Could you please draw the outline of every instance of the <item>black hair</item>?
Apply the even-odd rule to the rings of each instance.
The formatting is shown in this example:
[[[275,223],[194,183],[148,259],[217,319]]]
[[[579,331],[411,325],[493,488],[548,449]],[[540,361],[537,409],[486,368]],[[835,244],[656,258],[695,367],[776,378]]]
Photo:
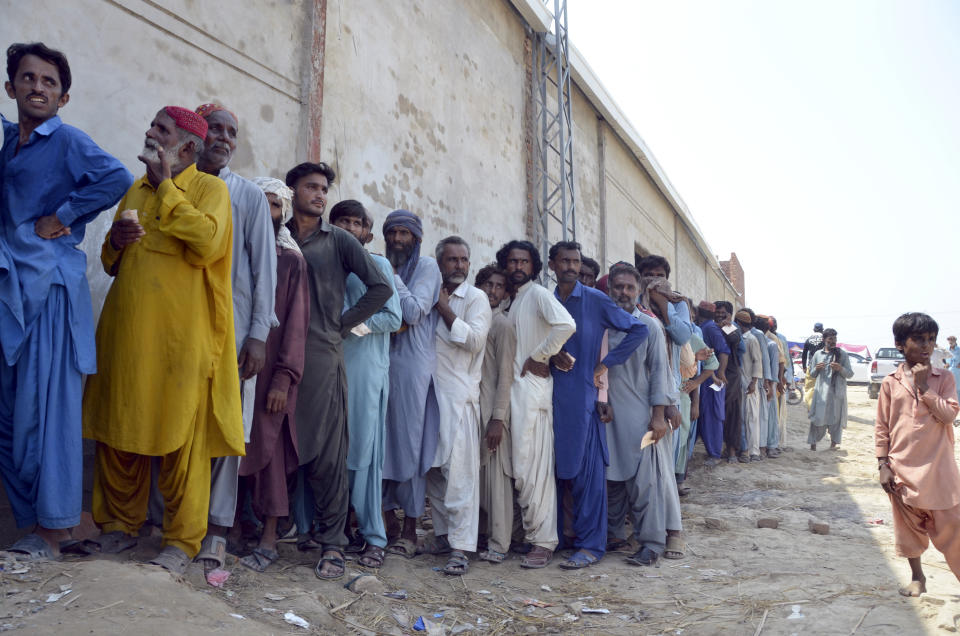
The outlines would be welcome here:
[[[323,162],[316,163],[310,162],[304,162],[294,167],[286,174],[285,181],[286,185],[291,188],[295,188],[297,183],[302,178],[314,174],[321,174],[325,176],[328,182],[328,185],[332,185],[335,181],[336,175],[333,169],[327,164]]]
[[[658,255],[649,255],[640,259],[637,263],[637,269],[642,273],[660,267],[664,269],[667,278],[669,278],[671,270],[669,263],[666,258]]]
[[[630,275],[636,278],[638,285],[641,283],[641,276],[638,270],[634,267],[626,263],[616,263],[610,270],[608,276],[608,288],[614,277],[620,275]]]
[[[728,301],[723,300],[719,300],[714,302],[716,310],[723,308],[732,316],[734,315],[733,305]]]
[[[329,222],[332,224],[339,219],[344,217],[360,219],[364,225],[370,220],[365,208],[359,201],[347,199],[339,202],[332,207],[329,214]]]
[[[537,278],[542,270],[542,262],[540,254],[536,247],[531,242],[524,240],[511,240],[500,248],[496,254],[496,260],[501,269],[506,270],[507,259],[510,252],[515,249],[520,249],[528,252],[533,266],[532,278]]]
[[[566,250],[576,250],[582,256],[582,251],[581,246],[578,242],[572,241],[560,241],[555,243],[549,248],[548,257],[548,261],[553,261],[561,249]]]
[[[831,328],[826,328],[822,333],[824,340],[832,336],[835,337],[837,336],[837,332],[835,329]]]
[[[705,320],[715,320],[715,312],[708,309],[703,308],[698,305],[697,310],[699,317]]]
[[[930,316],[924,313],[916,312],[908,312],[898,317],[893,324],[892,328],[895,344],[900,345],[904,344],[909,337],[914,336],[931,333],[936,337],[939,332],[939,327],[937,322]]]
[[[7,50],[7,73],[9,81],[13,83],[22,58],[27,55],[34,55],[57,67],[62,91],[61,95],[67,94],[72,84],[72,76],[66,56],[60,51],[50,48],[39,42],[31,43],[16,43],[9,46]]]
[[[769,318],[764,316],[756,315],[753,321],[753,326],[761,331],[765,333],[769,330],[770,326],[769,322]]]
[[[496,263],[490,263],[479,270],[475,277],[474,286],[479,287],[485,283],[494,275],[499,275],[503,277],[506,284],[507,278],[505,271]]]
[[[581,271],[585,266],[593,270],[595,278],[599,278],[600,274],[601,268],[598,262],[593,259],[589,257],[582,256],[581,261]]]

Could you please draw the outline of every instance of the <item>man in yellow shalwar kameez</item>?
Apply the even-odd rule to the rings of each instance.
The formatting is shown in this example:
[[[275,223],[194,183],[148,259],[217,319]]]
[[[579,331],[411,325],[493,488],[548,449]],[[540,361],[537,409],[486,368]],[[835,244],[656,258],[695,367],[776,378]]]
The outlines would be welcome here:
[[[181,574],[205,537],[210,486],[210,458],[245,453],[235,350],[231,287],[231,206],[227,186],[218,178],[198,171],[194,163],[206,137],[206,122],[190,110],[168,106],[158,112],[146,134],[145,148],[139,159],[146,164],[146,175],[134,183],[119,205],[116,219],[104,242],[101,257],[105,271],[116,278],[106,298],[97,331],[98,374],[88,379],[83,404],[84,436],[97,441],[93,493],[93,518],[104,533],[96,543],[102,552],[117,552],[132,546],[146,516],[150,487],[151,457],[160,457],[159,488],[164,498],[163,551],[151,562]]]

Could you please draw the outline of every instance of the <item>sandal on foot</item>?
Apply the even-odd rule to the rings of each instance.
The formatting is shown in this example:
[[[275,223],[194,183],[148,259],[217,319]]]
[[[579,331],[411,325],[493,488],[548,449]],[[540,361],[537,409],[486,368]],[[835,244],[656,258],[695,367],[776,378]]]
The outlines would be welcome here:
[[[251,554],[240,559],[240,564],[258,573],[263,573],[269,565],[278,560],[279,556],[278,551],[265,548],[258,547],[253,550]]]
[[[628,545],[628,540],[612,537],[607,540],[606,551],[609,552],[614,552],[622,549]]]
[[[553,551],[540,546],[534,545],[531,549],[521,561],[520,567],[527,569],[540,569],[546,567],[552,558]]]
[[[586,550],[580,549],[569,558],[559,564],[560,568],[569,570],[582,569],[590,566],[598,562],[599,559]]]
[[[225,562],[227,550],[227,541],[225,537],[214,535],[207,535],[202,541],[200,550],[194,558],[195,561],[203,564],[205,573],[217,568],[222,568]]]
[[[488,547],[488,548],[478,554],[478,558],[485,561],[495,564],[501,564],[506,557],[505,554],[496,551]]]
[[[318,550],[322,548],[322,544],[309,536],[305,536],[297,540],[297,547],[298,551],[306,552],[307,551]]]
[[[22,561],[31,561],[35,562],[46,561],[56,561],[60,559],[59,555],[55,553],[44,539],[35,533],[30,533],[20,539],[7,549],[8,552],[14,553],[16,559]]]
[[[407,559],[411,559],[415,557],[417,553],[417,547],[414,542],[403,538],[401,538],[388,545],[386,552],[401,556]]]
[[[382,566],[385,559],[385,553],[384,549],[371,544],[367,544],[365,549],[361,555],[357,558],[356,563],[360,566],[371,569],[378,569]]]
[[[643,547],[631,556],[626,558],[625,561],[629,564],[639,566],[653,566],[659,561],[660,555],[649,548]]]
[[[417,554],[422,554],[441,555],[450,554],[452,550],[446,535],[434,535],[432,539],[425,540],[423,544],[417,548]]]
[[[164,547],[156,557],[148,563],[160,566],[172,573],[178,575],[182,575],[185,571],[190,561],[186,553],[174,546],[170,545]]]
[[[325,556],[322,556],[315,567],[315,574],[318,578],[326,580],[336,580],[342,578],[345,573],[345,569],[346,565],[343,552],[337,547],[328,547],[324,549]],[[323,574],[323,567],[324,563],[331,563],[335,568],[339,568],[339,572],[334,574]],[[327,552],[336,554],[336,556],[326,556]]]
[[[359,534],[355,534],[350,540],[347,546],[345,546],[344,551],[347,554],[361,554],[367,549],[368,545],[363,536]]]
[[[72,545],[68,547],[72,551],[78,550],[85,551],[89,554],[117,554],[138,545],[138,538],[118,530],[102,534],[97,537],[82,542],[81,546]]]
[[[674,535],[669,535],[667,538],[663,557],[669,559],[682,559],[684,556],[684,551],[686,547],[685,542],[682,537]]]
[[[469,561],[465,553],[459,550],[452,550],[446,564],[442,570],[444,574],[457,576],[466,574],[469,569]]]

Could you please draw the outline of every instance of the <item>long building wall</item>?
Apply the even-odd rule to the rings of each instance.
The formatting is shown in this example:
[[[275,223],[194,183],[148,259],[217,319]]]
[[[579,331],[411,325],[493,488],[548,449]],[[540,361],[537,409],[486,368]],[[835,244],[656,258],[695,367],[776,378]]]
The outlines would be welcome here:
[[[139,177],[144,171],[136,159],[151,118],[165,103],[191,106],[217,100],[238,114],[241,134],[232,168],[243,176],[281,175],[304,159],[327,160],[339,173],[330,201],[357,198],[374,214],[377,231],[389,210],[407,207],[425,220],[424,251],[445,235],[460,234],[472,244],[474,271],[490,260],[506,239],[531,236],[532,150],[536,133],[530,107],[530,30],[542,28],[545,11],[538,0],[432,0],[337,2],[327,0],[200,3],[190,0],[36,0],[30,3],[10,3],[0,24],[0,43],[40,40],[67,53],[75,76],[70,103],[60,112],[66,122],[81,127]],[[705,241],[659,168],[584,62],[577,62],[572,100],[578,232],[585,253],[607,264],[657,252],[672,261],[674,287],[695,298],[733,299],[735,293],[720,271]],[[111,219],[107,212],[90,226],[84,244],[95,307],[100,306],[110,283],[99,264],[99,247]],[[16,117],[15,103],[6,100],[0,109],[10,120]]]

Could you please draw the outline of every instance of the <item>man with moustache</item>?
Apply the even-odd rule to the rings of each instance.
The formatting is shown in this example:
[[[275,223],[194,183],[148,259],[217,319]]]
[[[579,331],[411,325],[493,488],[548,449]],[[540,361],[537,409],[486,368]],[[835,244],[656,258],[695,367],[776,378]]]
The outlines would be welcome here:
[[[513,240],[503,245],[496,255],[498,265],[506,272],[516,293],[510,312],[517,339],[511,395],[511,432],[513,447],[513,468],[526,541],[533,546],[521,563],[521,567],[533,570],[548,566],[557,545],[557,496],[554,472],[553,381],[548,363],[576,330],[576,323],[557,298],[534,280],[540,274],[542,263],[538,250],[528,241]]]
[[[702,332],[704,343],[714,351],[719,363],[719,369],[704,383],[699,396],[699,435],[703,440],[708,456],[705,464],[712,465],[719,463],[722,448],[726,390],[726,370],[730,356],[730,349],[724,334],[714,320],[716,311],[716,304],[701,300],[696,311],[696,322]]]
[[[490,264],[480,270],[475,277],[475,286],[486,294],[492,313],[492,322],[488,334],[482,367],[480,387],[480,411],[481,423],[486,422],[480,450],[480,484],[481,534],[486,534],[488,545],[477,557],[492,563],[502,563],[509,548],[514,528],[514,507],[516,498],[514,489],[510,424],[510,393],[513,380],[513,367],[516,350],[516,336],[514,327],[503,306],[508,294],[506,273],[495,264]]]
[[[624,313],[606,294],[580,284],[581,257],[580,244],[563,240],[550,247],[548,262],[558,281],[554,296],[575,320],[576,330],[553,359],[553,418],[558,494],[561,499],[568,490],[572,501],[572,525],[575,553],[559,567],[566,569],[577,569],[590,566],[604,557],[607,539],[607,509],[605,470],[608,459],[605,424],[611,417],[609,405],[597,399],[600,380],[610,366],[622,364],[647,336],[647,328],[630,314]],[[609,352],[601,351],[607,330],[626,333]]]
[[[737,463],[742,441],[742,411],[743,397],[741,363],[745,348],[739,329],[732,324],[733,314],[733,306],[729,301],[719,300],[714,303],[715,307],[715,319],[723,335],[730,353],[725,375],[725,388],[723,422],[723,445],[720,457],[730,463]]]
[[[423,232],[421,219],[409,210],[394,210],[383,223],[387,257],[395,271],[394,280],[400,300],[403,323],[399,331],[393,336],[390,349],[390,388],[386,420],[386,443],[383,472],[383,508],[389,543],[386,551],[412,559],[417,553],[416,523],[425,510],[426,474],[432,466],[438,441],[439,414],[434,378],[436,363],[436,328],[440,317],[435,308],[442,284],[442,276],[434,257],[420,255]],[[398,508],[405,514],[402,529],[394,512]]]
[[[310,324],[307,340],[304,372],[299,391],[296,416],[301,469],[315,496],[315,519],[307,532],[313,545],[319,545],[323,553],[314,573],[321,579],[337,579],[343,576],[345,568],[343,549],[347,542],[344,531],[349,508],[349,489],[347,467],[347,385],[342,343],[353,328],[376,313],[392,295],[392,290],[376,263],[351,234],[323,220],[329,188],[336,175],[327,164],[305,162],[287,172],[285,182],[293,191],[293,217],[287,226],[298,244],[307,263],[310,283]],[[352,272],[368,288],[352,307],[344,310],[347,277]]]
[[[245,441],[249,442],[253,419],[257,375],[263,367],[266,355],[265,343],[271,329],[279,324],[274,311],[277,276],[277,255],[267,199],[259,187],[230,170],[229,165],[236,147],[239,125],[236,115],[219,104],[207,103],[194,110],[206,120],[208,129],[203,151],[196,162],[200,171],[220,177],[227,185],[231,198],[233,233],[231,281],[232,285],[236,346],[241,386]],[[226,552],[226,532],[233,526],[237,505],[237,488],[240,457],[231,456],[215,459],[212,469],[209,528],[196,560],[203,562],[206,569],[223,566]]]
[[[69,539],[69,529],[80,522],[82,493],[81,376],[96,372],[93,317],[84,252],[79,249],[88,223],[119,200],[132,182],[132,175],[116,159],[97,146],[83,131],[63,123],[57,113],[70,100],[71,72],[65,55],[40,43],[12,44],[7,50],[7,95],[17,103],[17,122],[2,119],[3,136],[0,154],[0,350],[0,477],[18,527],[35,526],[8,550],[35,559],[57,559],[61,542]]]
[[[245,453],[236,357],[230,280],[232,228],[229,194],[224,182],[195,168],[207,131],[207,121],[189,109],[167,106],[153,117],[140,160],[146,164],[146,175],[134,184],[122,201],[100,255],[106,273],[114,277],[97,328],[98,373],[88,377],[84,397],[84,436],[96,441],[92,513],[103,534],[94,542],[101,552],[117,552],[132,546],[147,514],[153,457],[160,457],[158,485],[165,502],[162,551],[151,562],[181,575],[206,534],[212,458]]]
[[[734,318],[745,344],[742,366],[743,380],[747,383],[744,389],[744,398],[743,421],[744,437],[741,443],[739,462],[760,461],[759,449],[760,441],[762,419],[762,402],[765,398],[764,379],[764,359],[765,355],[762,344],[753,332],[753,322],[756,316],[750,308],[743,308],[736,313]],[[764,440],[766,430],[764,426]]]
[[[635,268],[626,264],[617,264],[611,270],[608,281],[610,297],[624,310],[647,327],[648,337],[623,364],[610,369],[608,397],[613,411],[613,419],[605,425],[611,450],[607,478],[608,508],[608,531],[611,541],[626,542],[624,522],[629,512],[635,537],[640,547],[626,562],[635,565],[654,565],[665,551],[667,499],[676,496],[676,485],[671,445],[663,441],[670,429],[665,417],[665,409],[672,404],[672,391],[665,334],[658,321],[638,308],[641,276]],[[615,346],[626,336],[616,333],[610,336],[610,345]]]
[[[351,331],[343,344],[348,387],[348,423],[349,439],[347,465],[351,493],[350,500],[356,516],[360,536],[347,548],[361,553],[357,561],[362,566],[375,569],[383,564],[387,540],[382,513],[382,473],[385,448],[385,421],[389,391],[390,337],[401,325],[400,297],[396,294],[392,266],[385,257],[370,253],[394,294],[376,313]],[[332,224],[348,231],[365,245],[372,239],[372,223],[369,213],[358,200],[344,200],[332,207],[330,218]],[[366,286],[352,273],[348,278],[344,309],[349,309],[366,291]]]
[[[432,468],[427,474],[427,493],[432,505],[435,543],[449,547],[450,555],[443,572],[450,575],[461,575],[467,573],[469,562],[465,552],[476,552],[479,520],[479,444],[482,434],[479,407],[479,388],[485,346],[492,316],[486,295],[467,281],[470,264],[470,247],[460,236],[450,236],[438,242],[435,251],[443,282],[435,308],[440,317],[436,330],[437,363],[434,378],[440,416],[438,442]]]

